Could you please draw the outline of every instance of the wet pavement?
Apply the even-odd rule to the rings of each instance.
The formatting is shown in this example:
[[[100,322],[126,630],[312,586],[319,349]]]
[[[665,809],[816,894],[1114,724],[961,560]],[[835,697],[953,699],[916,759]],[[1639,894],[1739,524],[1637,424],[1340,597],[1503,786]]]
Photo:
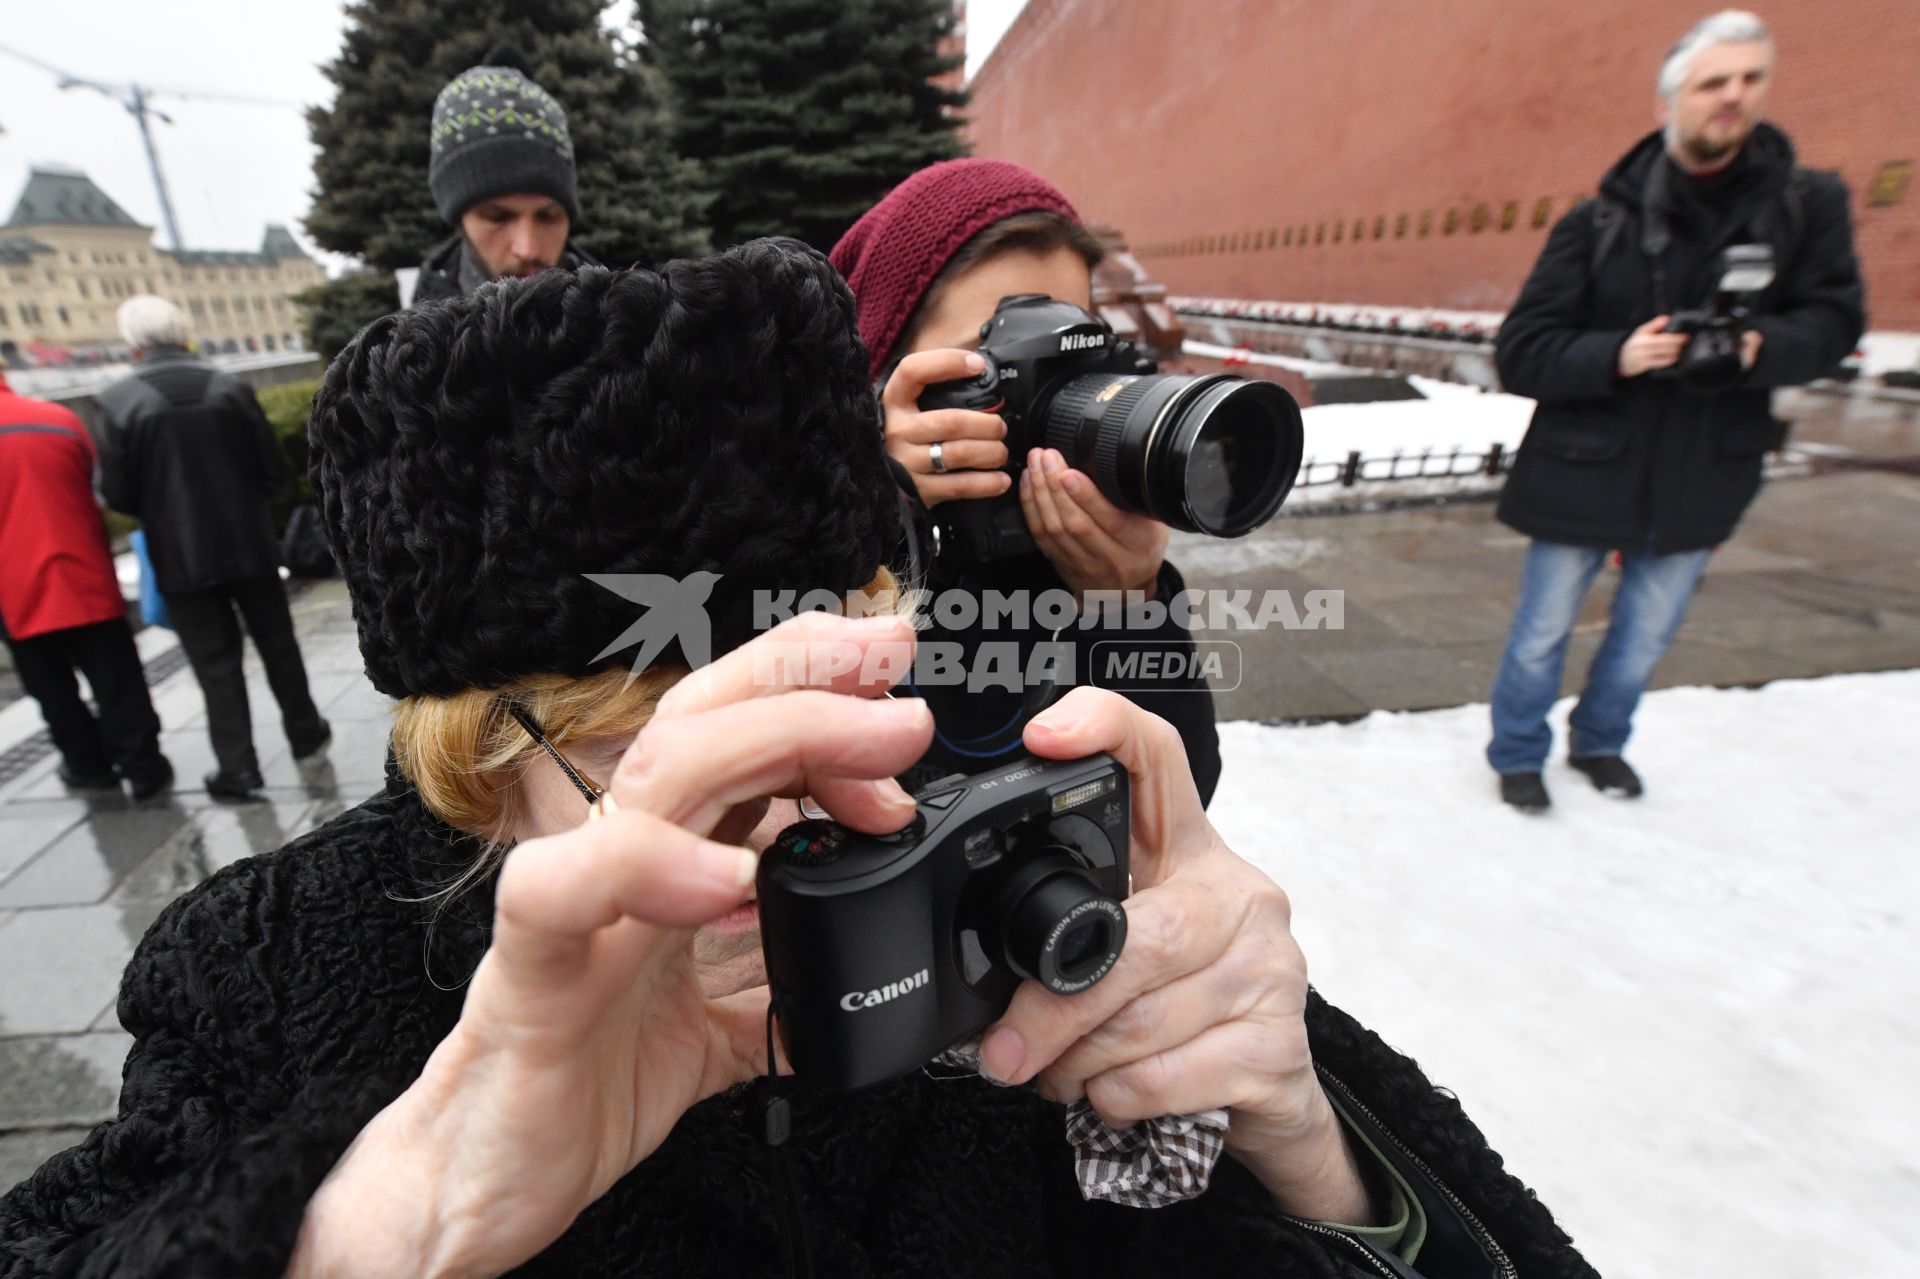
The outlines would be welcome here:
[[[182,670],[156,683],[152,695],[164,727],[161,746],[175,765],[180,782],[170,795],[137,805],[118,794],[68,791],[53,774],[58,760],[51,753],[0,787],[0,1186],[8,1186],[113,1113],[128,1039],[114,1012],[121,973],[137,942],[167,903],[217,869],[255,853],[271,851],[373,793],[382,784],[387,727],[386,704],[363,676],[342,586],[327,582],[292,603],[315,698],[334,725],[334,739],[323,756],[293,762],[257,660],[248,659],[249,693],[265,788],[258,802],[226,806],[208,798],[199,779],[213,768],[201,696],[190,672]]]
[[[168,797],[137,806],[120,797],[67,792],[50,753],[0,785],[0,1189],[113,1113],[127,1043],[113,1010],[121,972],[138,940],[166,903],[223,865],[279,846],[374,792],[383,781],[388,703],[365,681],[341,584],[321,583],[293,603],[315,697],[334,724],[334,740],[321,758],[293,762],[256,661],[248,666],[256,735],[267,787],[258,803],[214,804],[198,781],[212,766],[199,689],[186,669],[159,679],[153,694],[181,785]],[[1194,588],[1344,590],[1343,630],[1240,632],[1242,678],[1217,694],[1221,719],[1349,719],[1376,709],[1416,709],[1483,701],[1501,652],[1526,541],[1495,522],[1487,502],[1359,514],[1282,519],[1243,542],[1179,538],[1172,554]],[[1742,685],[1826,673],[1920,667],[1920,475],[1899,470],[1843,469],[1770,483],[1731,544],[1717,554],[1685,627],[1654,684]],[[1920,457],[1920,408],[1804,395],[1792,402],[1801,440],[1867,461]],[[1604,629],[1606,592],[1596,589],[1577,630],[1567,667],[1572,688]],[[0,708],[0,755],[41,727],[28,702]]]

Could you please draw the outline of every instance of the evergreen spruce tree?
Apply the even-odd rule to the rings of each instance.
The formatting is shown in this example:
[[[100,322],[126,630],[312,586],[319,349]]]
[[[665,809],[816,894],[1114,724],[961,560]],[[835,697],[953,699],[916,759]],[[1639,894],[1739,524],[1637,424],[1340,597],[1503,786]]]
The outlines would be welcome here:
[[[399,305],[397,283],[391,274],[369,271],[359,271],[309,287],[296,296],[295,300],[302,313],[307,349],[317,354],[324,364],[330,364],[333,359],[367,323],[395,311]]]
[[[930,163],[965,153],[957,131],[966,94],[933,83],[961,66],[962,58],[939,52],[954,26],[950,0],[639,0],[637,13],[648,58],[667,82],[676,150],[702,167],[712,199],[707,218],[716,246],[772,233],[796,236],[825,251],[870,206],[901,180]]]
[[[308,111],[310,134],[319,151],[314,168],[318,190],[305,226],[320,245],[386,271],[417,265],[452,233],[436,212],[428,187],[429,119],[439,89],[458,72],[482,62],[497,41],[515,47],[528,73],[564,106],[575,151],[582,218],[572,241],[612,266],[657,262],[705,249],[693,169],[674,153],[650,71],[620,38],[602,29],[603,0],[356,0],[348,5],[342,51],[323,71],[339,90],[332,105]]]

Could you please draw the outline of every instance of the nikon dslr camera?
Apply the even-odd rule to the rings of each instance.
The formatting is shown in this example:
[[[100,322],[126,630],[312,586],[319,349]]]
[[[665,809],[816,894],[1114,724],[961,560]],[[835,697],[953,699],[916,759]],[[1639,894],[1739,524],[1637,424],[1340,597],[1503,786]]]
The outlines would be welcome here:
[[[1057,448],[1071,466],[1089,475],[1103,495],[1122,509],[1150,516],[1176,529],[1230,538],[1247,534],[1272,518],[1292,486],[1301,461],[1303,442],[1301,411],[1291,395],[1274,383],[1226,375],[1162,374],[1098,319],[1071,303],[1030,293],[1003,299],[980,333],[985,369],[975,377],[930,385],[919,400],[920,409],[963,408],[1000,413],[1007,425],[1008,471],[1017,478],[1030,448]],[[933,567],[942,571],[1034,550],[1015,490],[997,497],[944,503],[935,511]]]
[[[1691,336],[1678,364],[1657,373],[1678,379],[1687,390],[1710,394],[1733,388],[1745,371],[1740,360],[1742,337],[1759,305],[1760,297],[1775,279],[1773,248],[1766,244],[1729,245],[1716,263],[1714,292],[1706,307],[1673,313],[1666,332]]]
[[[785,829],[762,855],[758,880],[762,943],[774,1007],[796,1075],[818,1086],[846,1090],[884,1082],[916,1069],[1001,1016],[1023,978],[1065,995],[1085,990],[1109,973],[1125,940],[1130,798],[1127,774],[1110,756],[1064,762],[1030,759],[970,778],[957,775],[921,788],[916,815],[903,830],[888,836],[863,835],[828,820],[804,820]]]

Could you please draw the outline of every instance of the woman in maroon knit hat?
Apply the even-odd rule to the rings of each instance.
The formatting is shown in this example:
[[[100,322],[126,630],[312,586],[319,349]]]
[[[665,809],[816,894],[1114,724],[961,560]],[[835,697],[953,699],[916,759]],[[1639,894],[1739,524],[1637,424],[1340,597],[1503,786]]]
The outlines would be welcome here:
[[[935,164],[909,177],[858,220],[828,255],[853,288],[860,331],[884,406],[887,453],[912,480],[915,498],[928,509],[949,501],[999,497],[1018,484],[1020,506],[1038,552],[975,565],[930,583],[975,593],[1024,591],[1030,601],[1062,587],[1082,602],[1093,591],[1133,591],[1165,603],[1185,588],[1178,572],[1165,558],[1170,530],[1163,522],[1117,508],[1055,449],[1033,449],[1009,469],[1005,423],[996,414],[962,409],[921,410],[918,403],[928,386],[981,373],[977,334],[1003,297],[1040,292],[1091,310],[1092,271],[1105,252],[1060,190],[1020,165],[994,159],[968,158]],[[932,701],[941,730],[928,761],[944,770],[976,771],[1020,754],[1020,724],[1032,706],[1012,689],[944,687],[919,689]],[[1036,645],[1071,640],[1079,683],[1099,683],[1095,647],[1104,641],[1180,655],[1158,668],[1191,671],[1191,635],[1170,619],[1152,629],[1065,628],[929,630],[926,640],[957,639],[974,659],[985,643],[1017,640],[1023,673]],[[1202,677],[1181,674],[1120,691],[1179,730],[1202,800],[1210,800],[1221,770],[1211,695]]]

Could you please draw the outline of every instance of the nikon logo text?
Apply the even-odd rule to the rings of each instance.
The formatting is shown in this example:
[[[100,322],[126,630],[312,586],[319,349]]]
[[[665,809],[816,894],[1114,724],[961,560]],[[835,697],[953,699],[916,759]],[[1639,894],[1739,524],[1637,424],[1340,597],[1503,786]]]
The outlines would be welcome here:
[[[1069,334],[1062,336],[1059,349],[1061,353],[1065,353],[1101,347],[1106,344],[1106,335],[1097,333]]]
[[[839,1000],[842,1009],[851,1012],[873,1007],[900,997],[926,986],[930,980],[929,970],[923,969],[900,981],[888,983],[880,988],[866,991],[850,991]]]

